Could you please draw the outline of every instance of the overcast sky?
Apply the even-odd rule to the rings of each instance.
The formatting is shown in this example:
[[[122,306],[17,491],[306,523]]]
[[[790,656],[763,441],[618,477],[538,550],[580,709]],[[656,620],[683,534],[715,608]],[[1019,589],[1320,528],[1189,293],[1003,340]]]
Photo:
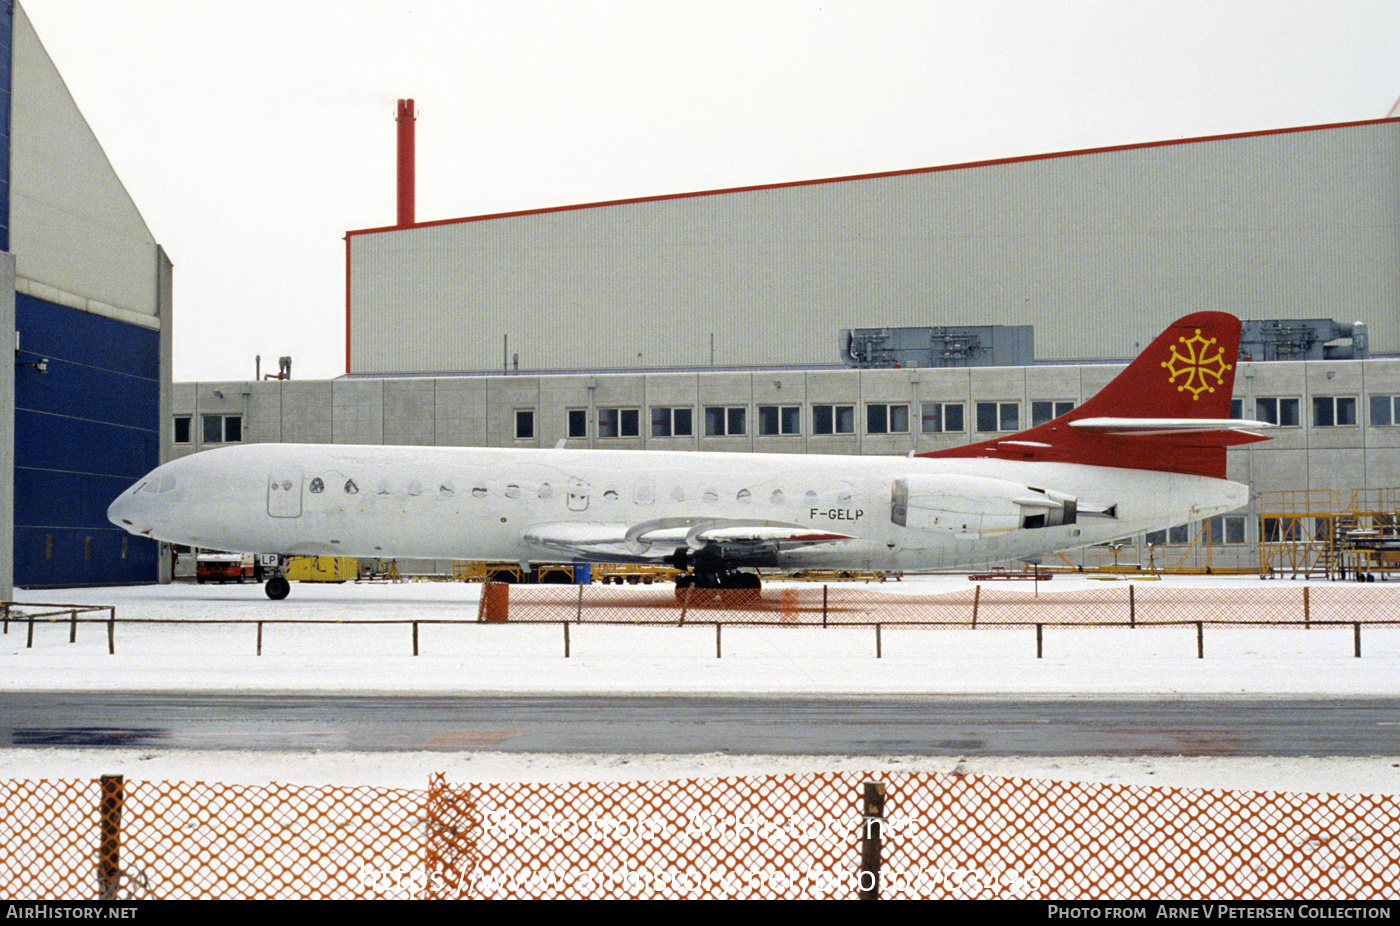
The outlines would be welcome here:
[[[344,232],[394,224],[394,105],[401,96],[418,102],[417,217],[422,221],[591,201],[910,168],[1100,146],[1384,117],[1400,95],[1400,3],[1390,0],[881,0],[705,2],[370,0],[20,0],[150,228],[175,262],[175,379],[250,379],[259,353],[266,371],[291,354],[296,378],[326,378],[344,373]]]

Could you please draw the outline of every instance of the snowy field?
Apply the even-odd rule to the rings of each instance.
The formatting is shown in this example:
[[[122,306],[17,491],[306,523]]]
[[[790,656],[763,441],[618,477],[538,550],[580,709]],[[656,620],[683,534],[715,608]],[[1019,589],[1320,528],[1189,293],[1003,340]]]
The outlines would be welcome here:
[[[0,684],[5,690],[125,690],[380,693],[796,694],[854,695],[902,693],[1063,698],[1124,696],[1393,696],[1400,676],[1400,629],[1364,629],[1362,659],[1354,659],[1349,629],[1205,629],[1205,659],[1197,659],[1195,628],[1046,629],[1044,658],[1036,659],[1034,629],[884,629],[878,660],[873,629],[723,628],[723,657],[716,660],[714,626],[571,626],[569,659],[564,658],[563,629],[556,625],[483,625],[475,623],[480,586],[442,583],[295,585],[290,599],[274,604],[256,586],[171,586],[20,591],[19,602],[115,605],[119,619],[179,620],[181,625],[118,624],[115,655],[108,655],[105,626],[85,623],[71,645],[66,623],[40,624],[29,650],[23,624],[12,624],[0,643],[6,665]],[[447,753],[187,752],[145,749],[0,749],[0,777],[69,778],[121,772],[132,778],[424,787],[429,772],[443,771],[456,780],[644,780],[831,770],[960,771],[975,774],[1198,787],[1400,794],[1400,745],[1393,756],[1369,758],[1082,758],[658,756],[568,756],[465,752]],[[932,577],[867,587],[891,594],[967,590],[966,577]],[[256,625],[200,624],[200,620],[337,621],[333,624],[264,625],[262,656],[258,656]],[[1160,584],[1261,587],[1260,579],[1171,577]],[[469,620],[466,626],[421,625],[415,658],[410,627],[370,621]],[[1043,594],[1106,584],[1063,575],[1040,587]]]

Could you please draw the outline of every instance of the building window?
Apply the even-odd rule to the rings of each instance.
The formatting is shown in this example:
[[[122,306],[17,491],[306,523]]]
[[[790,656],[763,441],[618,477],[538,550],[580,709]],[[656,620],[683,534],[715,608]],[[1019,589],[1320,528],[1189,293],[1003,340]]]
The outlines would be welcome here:
[[[1266,543],[1297,542],[1304,537],[1302,518],[1286,517],[1282,518],[1261,518],[1260,537],[1261,541]]]
[[[1209,520],[1209,542],[1214,545],[1227,544],[1245,544],[1245,516],[1217,516]]]
[[[1296,398],[1284,398],[1262,397],[1256,399],[1256,415],[1257,419],[1282,427],[1300,427],[1300,400]]]
[[[813,433],[819,435],[842,434],[854,434],[854,405],[813,405],[812,410],[812,421]]]
[[[867,404],[867,434],[902,433],[909,433],[909,410],[907,405]]]
[[[1357,424],[1356,409],[1356,399],[1351,397],[1314,396],[1313,401],[1313,427],[1330,427],[1353,426]]]
[[[743,436],[746,432],[746,407],[706,407],[705,411],[706,425],[706,436]]]
[[[515,415],[515,436],[516,440],[533,439],[535,435],[535,412],[531,410],[516,410]]]
[[[1019,430],[1019,402],[977,402],[976,407],[976,424],[978,432],[1015,431]]]
[[[923,403],[921,409],[921,433],[961,432],[965,430],[964,409],[963,403]]]
[[[587,438],[587,409],[569,409],[567,413],[567,438]]]
[[[1032,416],[1031,427],[1037,427],[1070,412],[1076,405],[1073,401],[1042,401],[1032,401]]]
[[[1161,546],[1165,544],[1185,544],[1190,542],[1191,534],[1190,525],[1177,525],[1168,530],[1148,532],[1145,536],[1146,542],[1154,546]]]
[[[634,408],[604,408],[599,410],[598,429],[597,435],[600,439],[615,438],[627,438],[638,437],[640,433],[639,421],[640,417],[639,410]]]
[[[207,444],[213,443],[236,442],[241,441],[242,421],[241,415],[203,415],[203,442]]]
[[[652,407],[651,412],[651,437],[684,437],[693,436],[693,409],[686,407]]]
[[[790,435],[800,434],[800,406],[760,406],[758,410],[759,434],[763,436]]]
[[[182,444],[187,444],[192,442],[192,416],[188,415],[178,415],[173,418],[174,428],[173,443]]]
[[[1376,427],[1386,427],[1400,424],[1400,396],[1380,395],[1372,395],[1370,399],[1370,425]]]
[[[1235,420],[1243,420],[1243,399],[1232,399],[1229,417]]]

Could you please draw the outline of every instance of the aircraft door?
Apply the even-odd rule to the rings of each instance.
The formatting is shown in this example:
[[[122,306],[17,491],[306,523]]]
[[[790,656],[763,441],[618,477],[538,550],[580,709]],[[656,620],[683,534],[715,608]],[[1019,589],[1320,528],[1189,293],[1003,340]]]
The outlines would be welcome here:
[[[302,474],[298,471],[275,469],[269,475],[267,483],[268,487],[267,509],[270,516],[277,518],[290,518],[299,517],[302,513],[302,501],[303,483]]]

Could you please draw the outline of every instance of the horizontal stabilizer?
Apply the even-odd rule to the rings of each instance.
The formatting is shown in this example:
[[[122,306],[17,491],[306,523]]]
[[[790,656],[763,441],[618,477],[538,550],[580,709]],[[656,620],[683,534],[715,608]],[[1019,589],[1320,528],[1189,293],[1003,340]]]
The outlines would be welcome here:
[[[1069,426],[1111,434],[1135,434],[1142,435],[1224,430],[1254,430],[1271,428],[1276,426],[1265,421],[1229,419],[1155,418],[1098,417],[1073,420],[1069,422]]]

